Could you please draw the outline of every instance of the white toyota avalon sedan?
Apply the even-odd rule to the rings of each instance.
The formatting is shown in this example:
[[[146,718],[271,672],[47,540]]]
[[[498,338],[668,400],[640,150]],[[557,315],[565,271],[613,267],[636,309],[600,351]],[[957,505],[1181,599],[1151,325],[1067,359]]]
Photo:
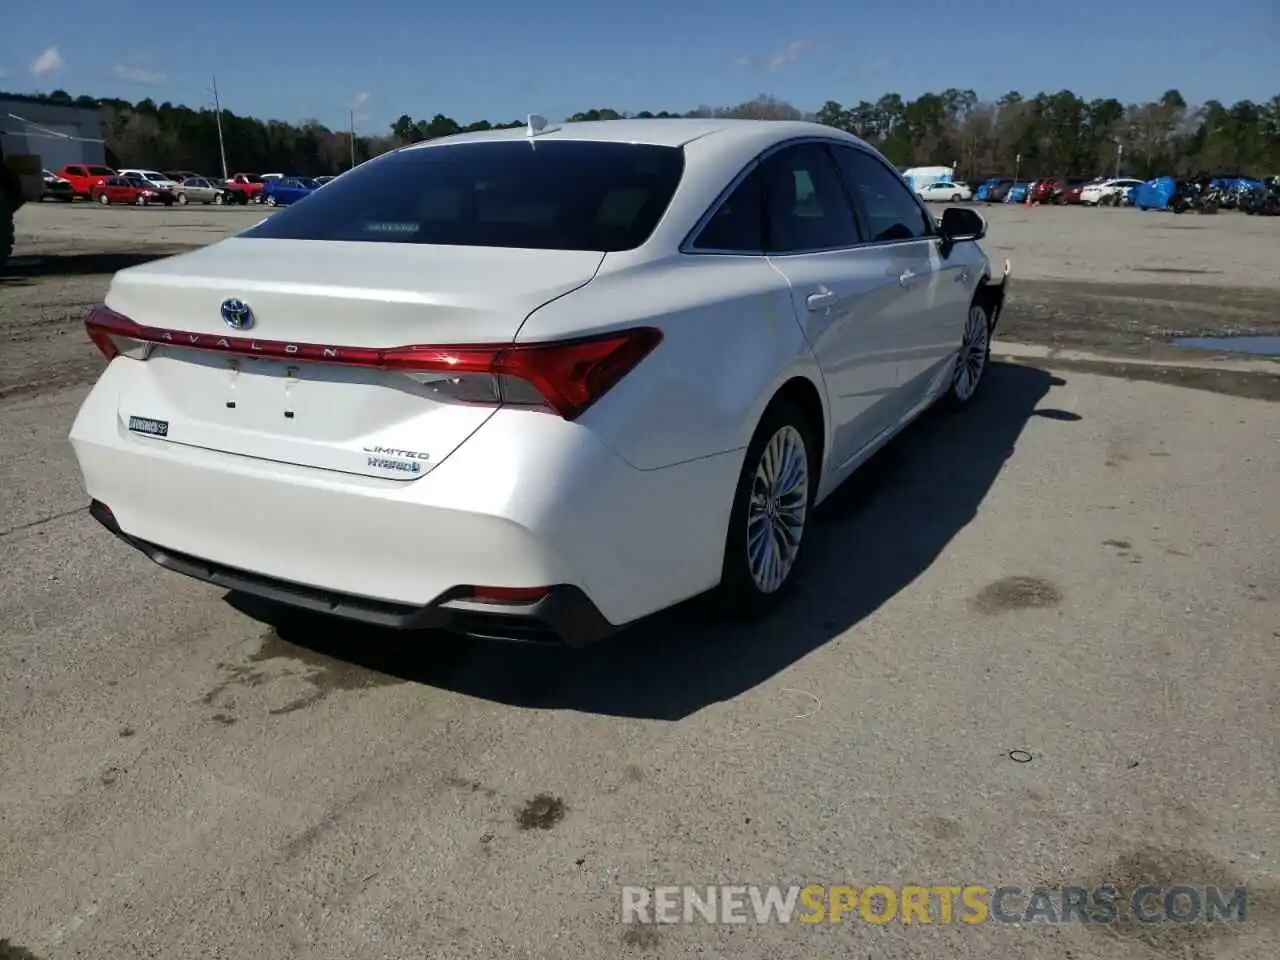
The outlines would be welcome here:
[[[995,275],[978,245],[986,225],[973,209],[951,207],[936,221],[890,164],[863,141],[829,127],[799,122],[645,119],[554,125],[532,116],[528,128],[460,135],[404,148],[366,163],[243,233],[197,251],[120,271],[85,324],[108,363],[70,431],[95,519],[163,567],[234,590],[367,623],[580,645],[655,611],[712,589],[731,616],[766,611],[794,578],[813,509],[879,447],[935,402],[963,407],[980,387],[1004,297],[1009,265]]]

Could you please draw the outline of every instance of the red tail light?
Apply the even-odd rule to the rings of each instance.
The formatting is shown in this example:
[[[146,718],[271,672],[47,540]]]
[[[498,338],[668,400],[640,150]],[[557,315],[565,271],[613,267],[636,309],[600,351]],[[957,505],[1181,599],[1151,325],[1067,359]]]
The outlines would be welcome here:
[[[596,336],[545,343],[462,345],[413,345],[390,348],[368,348],[268,340],[144,327],[102,305],[91,310],[85,321],[89,337],[109,361],[121,355],[144,360],[154,344],[236,355],[383,369],[403,373],[427,385],[444,398],[464,402],[547,407],[569,421],[577,418],[635,368],[662,341],[662,332],[650,327],[633,328]]]

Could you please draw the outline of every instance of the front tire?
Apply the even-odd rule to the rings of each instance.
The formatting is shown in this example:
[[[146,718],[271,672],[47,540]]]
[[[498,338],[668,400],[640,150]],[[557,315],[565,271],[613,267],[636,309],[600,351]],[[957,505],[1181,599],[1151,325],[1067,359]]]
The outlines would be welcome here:
[[[177,196],[177,202],[181,205],[187,205],[189,201],[187,195],[184,193],[179,193]]]
[[[961,345],[957,354],[950,382],[943,399],[944,407],[955,412],[966,407],[977,393],[983,381],[985,372],[989,364],[991,348],[991,328],[990,307],[974,301],[970,306]]]
[[[747,450],[732,504],[720,585],[714,598],[720,613],[730,618],[745,619],[760,616],[775,607],[792,583],[812,510],[818,479],[817,445],[814,439],[814,427],[796,405],[783,399],[769,406]]]

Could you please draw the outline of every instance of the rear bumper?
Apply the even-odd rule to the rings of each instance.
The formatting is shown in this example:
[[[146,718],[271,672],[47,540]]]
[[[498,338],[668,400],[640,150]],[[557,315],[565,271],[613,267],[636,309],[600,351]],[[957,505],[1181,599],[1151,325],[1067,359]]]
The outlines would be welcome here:
[[[89,497],[109,509],[95,514],[118,535],[163,566],[212,583],[298,606],[392,627],[439,626],[487,636],[497,622],[522,629],[549,626],[568,643],[582,642],[713,587],[720,577],[728,515],[742,454],[733,452],[654,470],[638,470],[616,455],[585,426],[540,413],[500,410],[425,476],[409,481],[367,477],[222,453],[131,433],[121,419],[120,399],[138,362],[120,358],[110,364],[78,412],[70,436]],[[544,602],[510,609],[464,601],[460,595],[476,588],[551,588]],[[467,627],[479,612],[487,615],[485,629]]]
[[[124,533],[107,505],[95,500],[89,506],[89,514],[122,541],[136,549],[163,568],[227,589],[293,607],[384,628],[404,630],[438,629],[478,638],[533,643],[558,644],[578,648],[606,637],[617,630],[579,587],[565,584],[551,588],[546,596],[534,603],[508,606],[467,602],[468,589],[456,586],[424,607],[381,601],[279,580],[172,551]]]

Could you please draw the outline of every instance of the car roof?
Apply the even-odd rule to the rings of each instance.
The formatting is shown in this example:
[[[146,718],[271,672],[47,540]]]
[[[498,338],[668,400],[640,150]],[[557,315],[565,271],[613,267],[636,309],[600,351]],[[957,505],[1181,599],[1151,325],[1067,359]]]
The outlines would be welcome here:
[[[677,147],[714,135],[718,146],[727,147],[738,144],[778,141],[807,135],[830,136],[858,140],[830,126],[807,121],[772,121],[728,119],[676,118],[632,118],[624,119],[550,124],[532,140],[538,141],[567,140],[634,143]],[[417,149],[459,143],[529,139],[527,126],[457,134],[411,145],[402,149]]]

